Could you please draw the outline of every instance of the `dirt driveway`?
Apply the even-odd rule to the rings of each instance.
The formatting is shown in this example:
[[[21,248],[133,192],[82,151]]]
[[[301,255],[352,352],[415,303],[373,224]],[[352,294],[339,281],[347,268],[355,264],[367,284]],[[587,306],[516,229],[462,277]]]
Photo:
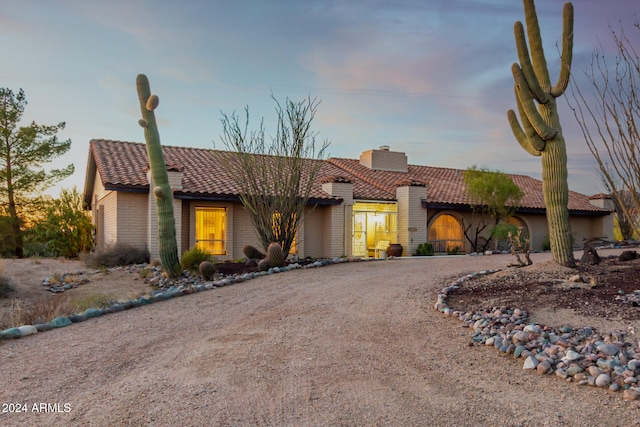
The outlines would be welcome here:
[[[506,255],[485,257],[450,257],[339,264],[318,269],[291,271],[97,318],[72,326],[0,344],[1,405],[0,426],[139,426],[143,425],[238,426],[377,426],[476,426],[637,425],[639,403],[623,401],[619,393],[563,382],[553,375],[541,376],[522,369],[522,362],[482,346],[469,347],[469,330],[432,309],[444,277],[490,268],[504,267],[512,258]],[[548,258],[548,254],[534,254],[534,263]],[[27,412],[5,413],[18,405]]]

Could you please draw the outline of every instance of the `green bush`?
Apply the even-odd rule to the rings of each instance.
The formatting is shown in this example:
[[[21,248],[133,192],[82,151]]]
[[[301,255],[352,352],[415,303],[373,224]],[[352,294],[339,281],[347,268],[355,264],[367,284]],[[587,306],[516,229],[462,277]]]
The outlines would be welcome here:
[[[11,283],[11,279],[3,274],[0,274],[0,298],[7,298],[14,289]]]
[[[457,245],[456,247],[453,247],[446,250],[448,251],[446,251],[448,255],[457,255],[459,253],[460,249]]]
[[[427,242],[428,243],[423,243],[418,245],[418,247],[416,251],[416,255],[421,256],[433,256],[434,254],[434,248],[432,244]]]
[[[187,270],[193,272],[198,272],[199,266],[202,262],[207,261],[212,261],[212,256],[209,252],[194,246],[183,254],[181,261],[181,266],[183,270]]]
[[[88,255],[85,260],[86,265],[91,268],[112,267],[136,264],[148,263],[150,258],[149,251],[145,249],[139,249],[127,244],[120,243],[108,247],[104,249],[98,250]]]

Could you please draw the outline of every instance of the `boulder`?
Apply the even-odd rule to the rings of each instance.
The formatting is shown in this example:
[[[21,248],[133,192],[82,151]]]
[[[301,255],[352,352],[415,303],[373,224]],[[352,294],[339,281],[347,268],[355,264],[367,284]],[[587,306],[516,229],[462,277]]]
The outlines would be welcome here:
[[[634,260],[638,258],[638,254],[636,251],[626,250],[628,251],[624,251],[619,255],[618,260],[622,262],[627,261]]]
[[[584,265],[596,265],[600,263],[600,258],[595,249],[591,245],[585,244],[584,251],[583,255],[580,262]]]

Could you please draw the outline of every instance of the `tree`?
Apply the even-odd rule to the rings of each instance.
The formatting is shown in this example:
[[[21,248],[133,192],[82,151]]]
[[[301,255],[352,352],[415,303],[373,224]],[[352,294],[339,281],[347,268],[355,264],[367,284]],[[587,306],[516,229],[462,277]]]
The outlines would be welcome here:
[[[93,232],[94,228],[89,214],[83,209],[83,196],[75,186],[72,190],[62,189],[59,198],[46,200],[42,218],[28,231],[27,236],[28,245],[42,245],[47,253],[56,256],[62,256],[68,258],[74,258],[91,250],[93,246]]]
[[[479,168],[474,165],[464,171],[464,181],[467,193],[471,200],[472,218],[469,223],[463,225],[465,237],[471,245],[474,252],[484,252],[494,238],[501,222],[512,216],[523,195],[520,189],[509,176],[497,170],[491,170],[487,168]],[[490,226],[488,233],[484,231]]]
[[[16,95],[8,88],[0,88],[0,196],[11,225],[14,256],[23,257],[23,234],[21,214],[27,204],[30,195],[44,190],[73,173],[74,169],[73,163],[62,169],[43,170],[42,165],[66,153],[70,148],[71,140],[59,141],[55,134],[66,127],[64,121],[52,126],[39,125],[34,122],[27,126],[18,127],[27,101],[22,88]]]
[[[525,37],[523,24],[519,21],[514,24],[514,31],[519,62],[512,65],[516,103],[520,118],[522,122],[521,126],[513,110],[508,110],[508,119],[515,138],[528,153],[535,156],[541,156],[543,191],[552,255],[555,262],[566,267],[575,267],[572,245],[572,238],[569,220],[568,203],[567,161],[566,146],[559,119],[556,98],[564,93],[569,82],[573,42],[573,7],[571,3],[565,3],[563,10],[563,31],[560,75],[556,84],[552,87],[544,54],[538,21],[533,0],[524,0],[525,17],[527,29],[527,37]]]
[[[245,108],[246,120],[244,126],[240,124],[238,116],[234,113],[230,115],[222,114],[223,133],[221,139],[229,151],[225,161],[226,168],[233,172],[231,176],[240,193],[240,199],[248,213],[256,231],[258,238],[265,251],[272,242],[278,242],[282,246],[285,256],[289,253],[297,231],[303,219],[314,181],[321,164],[320,160],[330,142],[324,141],[321,146],[316,152],[315,140],[317,133],[311,130],[311,124],[315,115],[319,101],[309,97],[302,101],[294,102],[287,98],[284,107],[272,96],[276,103],[277,123],[276,135],[271,138],[271,143],[265,142],[264,119],[257,131],[248,132],[249,120],[249,108]]]
[[[611,192],[616,207],[624,218],[620,221],[621,226],[626,223],[632,228],[629,232],[628,236],[640,233],[640,134],[636,124],[640,119],[640,97],[637,86],[640,79],[640,57],[635,47],[640,42],[640,38],[633,40],[628,36],[621,24],[620,32],[611,29],[612,39],[617,48],[617,55],[612,59],[605,57],[602,47],[594,51],[589,65],[584,74],[592,89],[590,93],[583,93],[575,79],[571,87],[575,104],[570,105],[588,146],[597,163],[607,190]],[[634,24],[635,29],[640,30],[640,24],[636,16]]]

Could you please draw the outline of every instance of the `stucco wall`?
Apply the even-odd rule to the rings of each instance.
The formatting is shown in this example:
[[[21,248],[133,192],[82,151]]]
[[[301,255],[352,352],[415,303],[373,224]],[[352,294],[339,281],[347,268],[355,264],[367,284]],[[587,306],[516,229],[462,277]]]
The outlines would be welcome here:
[[[342,241],[338,247],[331,245],[331,240],[334,235],[339,239],[344,231],[336,228],[326,228],[329,227],[337,227],[337,224],[332,224],[333,218],[331,214],[333,206],[318,206],[314,209],[308,208],[305,211],[305,216],[300,228],[301,232],[298,234],[299,240],[298,256],[303,257],[309,256],[316,258],[334,256],[339,256],[343,247]],[[341,223],[341,229],[345,225]]]
[[[148,221],[147,200],[148,194],[117,192],[117,242],[128,244],[140,248],[147,249],[147,231]]]

